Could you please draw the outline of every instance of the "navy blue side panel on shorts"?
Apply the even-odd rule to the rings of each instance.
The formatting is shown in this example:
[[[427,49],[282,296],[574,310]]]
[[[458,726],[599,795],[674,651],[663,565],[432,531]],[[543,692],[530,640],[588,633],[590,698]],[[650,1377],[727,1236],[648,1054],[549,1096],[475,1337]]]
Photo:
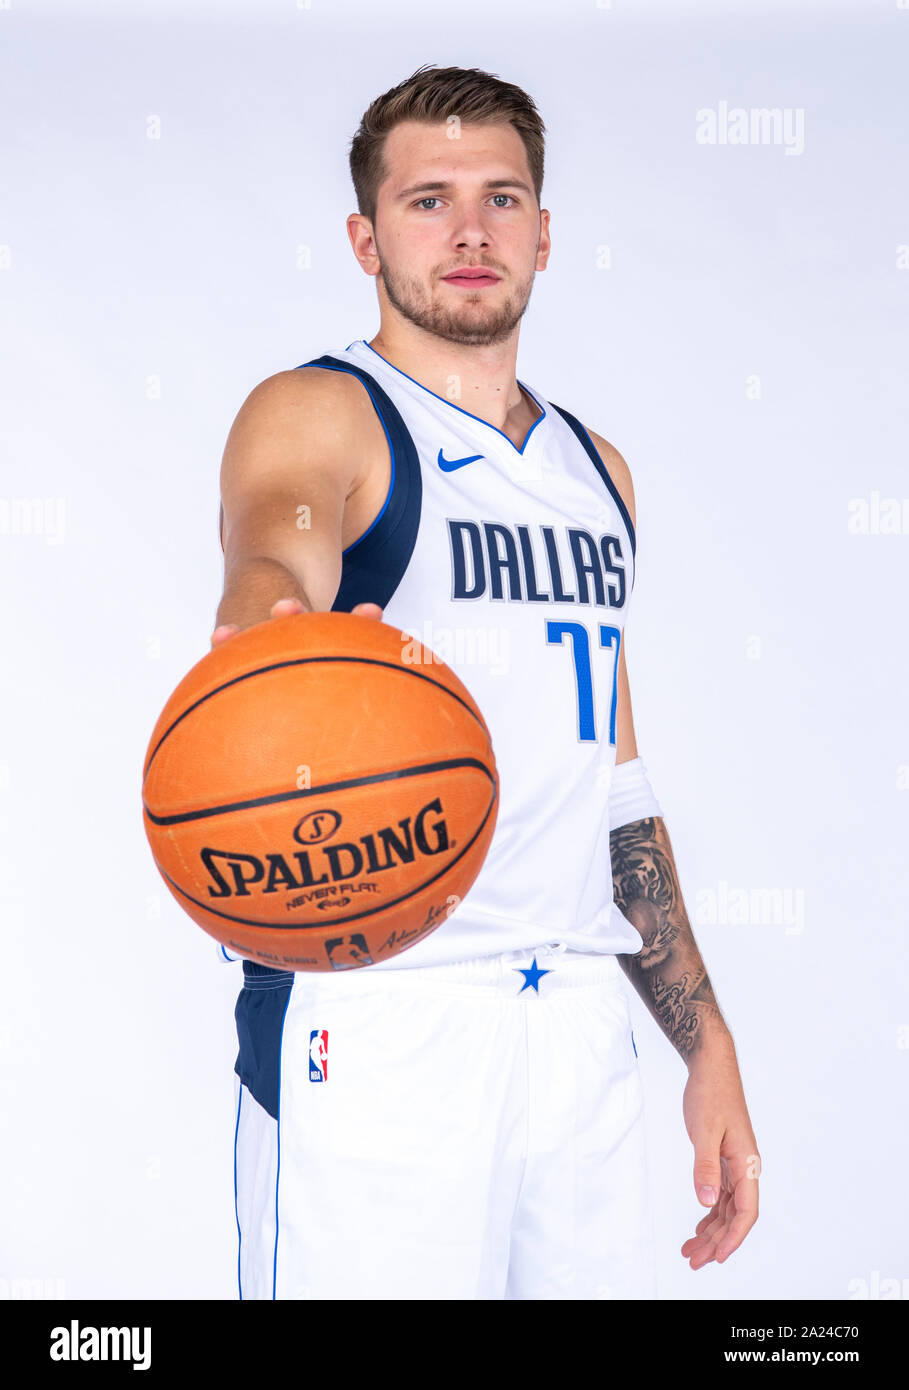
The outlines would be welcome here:
[[[561,407],[552,403],[554,407],[570,426],[589,456],[612,496],[626,525],[631,543],[632,557],[636,555],[636,540],[634,527],[628,510],[587,431],[577,418]]]
[[[399,411],[377,381],[365,371],[326,354],[299,366],[314,366],[347,372],[359,378],[368,392],[385,431],[391,455],[391,476],[388,494],[381,510],[366,532],[342,553],[342,577],[332,611],[348,612],[359,602],[371,602],[385,608],[400,583],[414,550],[420,521],[422,501],[422,479],[416,447]]]
[[[244,982],[235,1007],[239,1051],[234,1070],[259,1104],[274,1118],[278,1118],[281,1043],[284,1017],[294,978],[294,972],[276,970],[243,960]]]

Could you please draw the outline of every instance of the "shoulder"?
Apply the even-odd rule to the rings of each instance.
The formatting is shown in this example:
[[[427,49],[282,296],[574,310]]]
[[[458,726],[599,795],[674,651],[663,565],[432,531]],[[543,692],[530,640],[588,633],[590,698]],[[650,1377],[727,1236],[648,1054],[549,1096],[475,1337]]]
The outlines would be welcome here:
[[[609,442],[589,428],[585,427],[608,473],[626,506],[635,529],[637,525],[634,492],[631,473],[628,464],[620,452]]]
[[[307,366],[278,372],[260,381],[249,393],[235,417],[225,445],[220,472],[221,509],[219,522],[222,538],[225,506],[243,506],[247,498],[269,492],[273,494],[304,486],[339,488],[346,499],[360,486],[385,438],[367,393],[351,374],[330,369]]]
[[[307,366],[275,373],[256,384],[242,404],[229,431],[222,463],[222,489],[251,482],[256,485],[264,473],[294,474],[305,463],[340,474],[349,494],[360,483],[385,437],[368,394],[350,373],[324,368]]]
[[[280,371],[264,379],[251,390],[237,415],[237,422],[292,427],[305,421],[309,430],[324,423],[337,432],[349,425],[356,428],[366,413],[372,410],[369,398],[359,382],[351,373],[322,367],[305,366]]]

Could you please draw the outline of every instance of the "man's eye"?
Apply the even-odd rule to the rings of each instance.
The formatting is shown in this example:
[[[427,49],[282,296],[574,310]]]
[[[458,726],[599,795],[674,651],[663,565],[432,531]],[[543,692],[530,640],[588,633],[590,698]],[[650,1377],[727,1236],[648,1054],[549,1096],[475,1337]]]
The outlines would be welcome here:
[[[419,208],[429,210],[434,210],[434,208],[427,208],[428,204],[440,203],[440,199],[435,196],[429,196],[420,200],[414,205]],[[493,200],[503,200],[504,203],[513,203],[516,201],[513,195],[508,195],[500,194],[498,195],[493,195]],[[503,205],[501,201],[498,205],[501,207]]]

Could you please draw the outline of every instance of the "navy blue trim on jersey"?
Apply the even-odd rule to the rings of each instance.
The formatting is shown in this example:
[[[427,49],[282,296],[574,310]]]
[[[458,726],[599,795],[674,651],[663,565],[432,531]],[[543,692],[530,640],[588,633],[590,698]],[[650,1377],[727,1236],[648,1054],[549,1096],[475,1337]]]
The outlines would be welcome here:
[[[260,1106],[274,1119],[278,1118],[280,1075],[280,1055],[284,1016],[295,976],[293,971],[276,970],[243,960],[244,984],[237,999],[235,1013],[239,1050],[234,1070]]]
[[[457,405],[453,402],[436,394],[422,383],[411,377],[386,359],[362,339],[356,341],[361,343],[391,368],[445,405],[454,409],[501,435],[519,454],[523,454],[530,439],[537,427],[547,415],[546,407],[530,390],[524,383],[517,381],[519,385],[541,410],[541,414],[532,424],[520,447],[497,427]],[[304,365],[319,365],[316,363]]]
[[[633,559],[636,551],[636,538],[631,518],[626,505],[610,476],[597,449],[586,430],[579,420],[563,408],[553,403],[554,407],[567,422],[585,449],[612,496],[628,531]]]
[[[367,601],[385,608],[400,584],[415,548],[422,507],[422,476],[416,447],[400,413],[390,398],[373,377],[363,369],[327,354],[300,365],[347,372],[357,377],[367,390],[385,433],[391,456],[391,475],[388,493],[380,512],[361,537],[343,551],[341,582],[331,611],[350,612],[356,604]]]

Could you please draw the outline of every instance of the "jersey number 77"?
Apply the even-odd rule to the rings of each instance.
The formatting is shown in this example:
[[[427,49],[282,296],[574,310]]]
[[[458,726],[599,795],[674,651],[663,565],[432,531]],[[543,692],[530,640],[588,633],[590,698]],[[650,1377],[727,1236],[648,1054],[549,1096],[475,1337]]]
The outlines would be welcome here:
[[[566,633],[570,638],[576,683],[579,736],[580,741],[597,741],[589,634],[586,626],[580,622],[548,620],[546,624],[546,643],[563,645]],[[621,635],[620,629],[599,623],[598,628],[600,647],[613,651],[609,732],[609,743],[614,746],[616,740],[617,681]]]

